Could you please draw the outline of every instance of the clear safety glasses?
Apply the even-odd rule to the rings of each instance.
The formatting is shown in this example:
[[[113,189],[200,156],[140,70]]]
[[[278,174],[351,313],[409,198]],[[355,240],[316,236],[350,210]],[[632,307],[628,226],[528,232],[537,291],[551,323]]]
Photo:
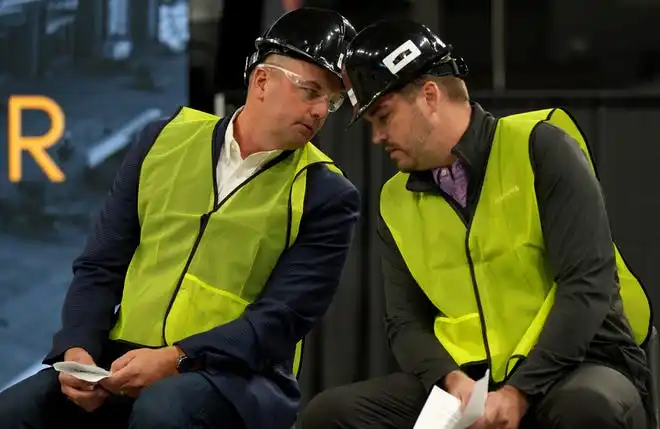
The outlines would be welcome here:
[[[327,102],[329,112],[335,112],[340,108],[343,103],[345,96],[343,92],[339,92],[337,93],[325,91],[319,87],[317,83],[306,80],[298,74],[279,66],[271,64],[260,64],[256,67],[274,69],[282,72],[292,84],[300,90],[301,98],[305,101],[311,104],[315,104],[321,102]]]

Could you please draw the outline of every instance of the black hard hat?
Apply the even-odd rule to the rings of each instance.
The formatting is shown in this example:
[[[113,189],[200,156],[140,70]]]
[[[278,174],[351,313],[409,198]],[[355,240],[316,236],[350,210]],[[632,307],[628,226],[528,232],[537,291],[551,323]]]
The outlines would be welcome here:
[[[453,47],[445,43],[427,27],[419,23],[404,19],[379,21],[365,28],[350,43],[343,62],[343,71],[344,85],[347,89],[349,99],[354,108],[354,115],[349,125],[355,122],[383,95],[401,88],[424,74],[439,76],[447,76],[466,77],[468,70],[463,58],[451,56]]]
[[[341,61],[348,44],[357,34],[355,29],[345,17],[334,11],[316,8],[299,8],[283,15],[267,30],[263,36],[256,39],[255,44],[256,50],[246,61],[244,79],[247,85],[251,70],[269,54],[277,54],[289,56],[312,62],[328,70],[341,79]]]

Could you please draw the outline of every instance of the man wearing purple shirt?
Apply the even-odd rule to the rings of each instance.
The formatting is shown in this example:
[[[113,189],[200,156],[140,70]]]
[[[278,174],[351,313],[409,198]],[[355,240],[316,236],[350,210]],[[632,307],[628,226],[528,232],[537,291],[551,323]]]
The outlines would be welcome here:
[[[390,346],[400,366],[401,372],[325,391],[312,400],[302,414],[300,429],[412,428],[432,388],[442,388],[466,405],[477,380],[490,370],[490,383],[483,416],[469,429],[498,429],[647,428],[649,370],[641,345],[648,337],[651,311],[642,287],[615,253],[601,188],[586,155],[586,143],[569,116],[555,108],[496,119],[470,99],[464,80],[468,68],[439,37],[420,24],[404,20],[374,23],[356,36],[344,57],[344,81],[354,108],[354,121],[363,116],[371,125],[374,143],[383,145],[400,171],[382,187],[379,224],[386,307],[386,320]]]

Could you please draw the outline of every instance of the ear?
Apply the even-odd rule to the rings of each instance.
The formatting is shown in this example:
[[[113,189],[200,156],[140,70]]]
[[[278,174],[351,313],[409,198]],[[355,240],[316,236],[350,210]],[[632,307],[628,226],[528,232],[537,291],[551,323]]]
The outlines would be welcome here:
[[[251,87],[252,91],[257,98],[261,100],[265,97],[265,94],[267,90],[268,83],[267,75],[266,71],[261,68],[257,68],[252,72]]]
[[[431,80],[427,80],[422,87],[420,91],[420,94],[426,106],[430,113],[434,113],[438,110],[443,94],[437,83]]]

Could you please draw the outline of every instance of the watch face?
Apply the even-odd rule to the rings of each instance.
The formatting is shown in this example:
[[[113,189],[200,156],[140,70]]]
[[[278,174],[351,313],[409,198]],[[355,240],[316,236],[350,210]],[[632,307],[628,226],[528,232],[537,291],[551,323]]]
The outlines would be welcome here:
[[[189,370],[189,366],[190,360],[187,355],[180,356],[177,362],[177,371],[180,372],[185,372]]]

